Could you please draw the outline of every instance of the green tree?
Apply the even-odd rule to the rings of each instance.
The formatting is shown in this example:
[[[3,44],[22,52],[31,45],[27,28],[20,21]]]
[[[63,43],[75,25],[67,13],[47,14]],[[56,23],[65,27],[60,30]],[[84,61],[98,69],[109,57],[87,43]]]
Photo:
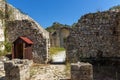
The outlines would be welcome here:
[[[120,10],[120,5],[116,5],[118,6],[114,6],[108,10]]]
[[[52,24],[53,25],[46,28],[47,31],[52,32],[56,31],[56,29],[58,29],[62,27],[64,27],[64,25],[57,22],[55,22]]]
[[[54,22],[51,26],[47,27],[46,30],[51,33],[54,32],[58,29],[64,27],[72,27],[76,25],[76,23],[75,23],[71,26],[66,24],[62,24],[58,22]]]
[[[76,27],[77,23],[73,23],[71,27],[73,28]]]

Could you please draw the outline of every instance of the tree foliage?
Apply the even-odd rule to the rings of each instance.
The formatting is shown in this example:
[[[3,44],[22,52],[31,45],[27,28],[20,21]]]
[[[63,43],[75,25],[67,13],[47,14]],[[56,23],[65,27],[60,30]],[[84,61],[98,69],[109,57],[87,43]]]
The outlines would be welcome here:
[[[46,30],[50,32],[53,32],[60,28],[65,27],[69,27],[71,26],[64,24],[66,25],[62,24],[58,23],[59,22],[54,22],[52,25],[52,26],[47,27]]]
[[[73,28],[76,27],[77,23],[73,23],[71,27]]]
[[[120,10],[120,5],[116,5],[118,6],[114,6],[108,10]]]

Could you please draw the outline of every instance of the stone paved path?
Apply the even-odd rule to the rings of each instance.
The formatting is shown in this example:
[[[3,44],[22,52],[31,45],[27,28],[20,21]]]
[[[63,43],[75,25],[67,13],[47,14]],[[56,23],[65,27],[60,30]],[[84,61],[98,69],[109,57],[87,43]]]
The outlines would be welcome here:
[[[38,66],[33,66],[31,70],[31,79],[29,80],[60,80],[65,79],[63,80],[67,79],[70,79],[70,72],[68,68],[68,66],[64,65],[36,65]]]
[[[70,79],[70,66],[69,65],[59,64],[33,64],[33,65],[30,70],[30,74],[31,76],[29,80],[61,80]],[[3,61],[0,60],[0,80],[5,80],[4,77],[5,76],[4,65]]]

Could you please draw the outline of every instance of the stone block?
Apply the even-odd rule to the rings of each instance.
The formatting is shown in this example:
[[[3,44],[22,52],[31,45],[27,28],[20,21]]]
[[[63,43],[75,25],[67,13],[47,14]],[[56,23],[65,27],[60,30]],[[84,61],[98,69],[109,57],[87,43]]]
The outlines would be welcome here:
[[[29,72],[30,68],[30,67],[32,63],[32,61],[26,60],[25,60],[13,59],[15,60],[7,61],[4,63],[5,75],[5,80],[28,80],[30,77],[30,70]]]
[[[93,69],[91,64],[87,63],[77,62],[79,63],[71,63],[71,80],[93,80]]]

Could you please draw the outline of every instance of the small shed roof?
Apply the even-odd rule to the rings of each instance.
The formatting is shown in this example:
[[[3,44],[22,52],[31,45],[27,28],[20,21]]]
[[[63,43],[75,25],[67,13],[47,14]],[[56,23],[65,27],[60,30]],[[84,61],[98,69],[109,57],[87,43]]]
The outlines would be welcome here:
[[[33,44],[33,43],[29,38],[25,37],[18,37],[27,43],[29,44]]]

